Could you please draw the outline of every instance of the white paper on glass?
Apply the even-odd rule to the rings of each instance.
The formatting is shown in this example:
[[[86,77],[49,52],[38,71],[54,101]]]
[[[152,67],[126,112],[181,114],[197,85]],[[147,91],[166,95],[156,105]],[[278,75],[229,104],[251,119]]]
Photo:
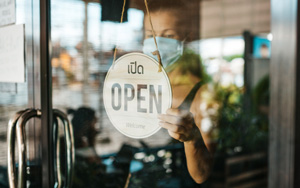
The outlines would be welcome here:
[[[25,82],[25,44],[24,23],[19,25],[14,25],[2,27],[0,29],[0,82],[9,82],[20,83]]]

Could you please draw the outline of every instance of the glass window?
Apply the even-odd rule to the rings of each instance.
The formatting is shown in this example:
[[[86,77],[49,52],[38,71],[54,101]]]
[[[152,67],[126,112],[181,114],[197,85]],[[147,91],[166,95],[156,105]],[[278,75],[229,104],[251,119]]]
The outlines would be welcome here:
[[[239,6],[248,11],[239,21],[225,17],[235,23],[224,22],[224,32],[219,32],[219,27],[202,28],[204,23],[202,18],[218,19],[218,10],[226,11],[234,8],[234,4],[219,5],[217,1],[212,4],[207,4],[196,0],[186,1],[179,0],[149,1],[146,8],[144,1],[131,0],[124,6],[123,23],[120,23],[124,0],[102,0],[101,3],[75,0],[52,0],[51,8],[52,40],[52,56],[53,106],[68,113],[73,125],[76,155],[75,174],[73,183],[74,187],[158,187],[215,187],[219,185],[236,186],[246,184],[265,188],[267,181],[268,113],[269,95],[268,58],[252,58],[252,51],[246,51],[245,45],[254,41],[245,40],[242,31],[248,29],[248,19],[251,15],[245,3]],[[157,114],[158,124],[162,129],[147,138],[137,139],[126,136],[113,125],[113,120],[120,117],[109,117],[105,106],[104,85],[108,72],[112,67],[115,53],[117,62],[119,58],[129,53],[140,53],[152,58],[161,64],[169,80],[172,92],[170,109]],[[142,100],[149,88],[129,89],[121,90],[125,96],[119,100],[130,105],[136,100]],[[267,35],[255,27],[256,34],[265,39]],[[125,78],[120,76],[115,78],[115,84],[123,82]],[[128,130],[135,133],[139,131],[137,125]],[[150,103],[141,103],[145,109],[150,109]],[[203,9],[204,5],[210,7],[210,14]],[[142,79],[133,82],[142,85]],[[117,87],[110,92],[119,91]],[[122,69],[121,75],[128,69]],[[247,82],[251,82],[248,88]]]

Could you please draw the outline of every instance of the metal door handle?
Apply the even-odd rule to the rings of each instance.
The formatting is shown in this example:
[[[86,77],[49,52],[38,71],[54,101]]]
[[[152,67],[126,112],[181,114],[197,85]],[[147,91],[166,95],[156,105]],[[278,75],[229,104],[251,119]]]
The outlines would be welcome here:
[[[60,151],[59,128],[59,123],[57,118],[55,117],[54,116],[53,125],[53,139],[54,153],[53,151],[54,157],[54,169],[55,175],[54,173],[55,180],[54,188],[61,188],[62,181],[61,174],[60,155]]]
[[[16,113],[13,118],[10,119],[8,124],[7,139],[8,151],[7,155],[8,165],[8,175],[9,185],[11,188],[15,188],[16,186],[16,181],[15,174],[16,170],[15,163],[15,129],[17,122],[22,114],[28,110],[28,109],[24,110],[23,110]]]
[[[55,109],[53,111],[53,117],[57,118],[56,119],[55,121],[54,136],[54,146],[56,146],[55,153],[56,153],[55,166],[56,170],[57,168],[57,186],[61,186],[61,181],[60,162],[59,164],[60,156],[59,139],[59,135],[58,118],[63,124],[64,128],[64,132],[66,147],[66,162],[67,160],[66,169],[66,178],[64,187],[71,187],[71,184],[73,175],[75,160],[74,144],[73,129],[71,124],[66,114],[59,110]]]
[[[26,180],[24,175],[26,167],[26,143],[25,145],[26,136],[24,130],[24,128],[28,120],[34,117],[41,118],[41,111],[34,109],[28,109],[21,111],[17,112],[13,118],[9,121],[8,126],[7,142],[8,146],[8,172],[9,184],[10,188],[24,188]],[[72,126],[67,117],[64,113],[54,108],[53,112],[54,120],[53,134],[54,148],[55,146],[54,153],[55,154],[54,158],[57,182],[55,187],[60,188],[61,186],[61,180],[60,157],[59,127],[58,120],[59,120],[63,123],[67,155],[66,178],[65,187],[71,187],[72,180],[75,161],[74,144],[73,130]],[[16,172],[15,159],[15,138],[17,135],[17,141],[19,157],[18,160],[19,165],[18,172],[18,181],[16,181],[15,172]]]
[[[28,120],[34,117],[40,117],[42,113],[38,110],[32,109],[26,109],[28,110],[21,111],[17,113],[16,114],[9,122],[8,129],[8,135],[7,142],[9,151],[8,154],[8,168],[9,184],[11,188],[23,188],[25,184],[25,179],[24,175],[26,162],[25,157],[26,159],[26,147],[25,140],[26,136],[24,130],[24,128]],[[19,165],[18,170],[18,180],[16,183],[15,172],[15,164],[14,160],[15,154],[14,152],[15,148],[15,135],[17,136],[18,154],[19,152],[18,161]]]
[[[28,120],[34,117],[41,117],[41,112],[40,110],[32,109],[23,113],[19,118],[18,123],[17,121],[16,131],[18,147],[19,156],[18,163],[19,161],[18,176],[18,188],[23,188],[25,185],[26,180],[25,177],[24,173],[26,168],[26,143],[25,145],[26,135],[24,129],[25,126]]]

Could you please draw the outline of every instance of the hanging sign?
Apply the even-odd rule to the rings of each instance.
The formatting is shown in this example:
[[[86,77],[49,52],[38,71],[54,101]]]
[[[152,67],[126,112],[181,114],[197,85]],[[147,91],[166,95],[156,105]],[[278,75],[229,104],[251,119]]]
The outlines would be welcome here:
[[[157,115],[162,113],[166,113],[166,110],[171,107],[172,101],[172,95],[171,86],[166,72],[163,70],[159,72],[159,65],[156,60],[142,53],[130,53],[119,58],[109,70],[105,79],[103,93],[104,101],[104,105],[109,118],[112,123],[118,131],[127,136],[133,138],[145,138],[150,136],[157,132],[160,129],[159,122]]]
[[[10,24],[14,24],[16,21],[16,11],[15,0],[0,0],[0,26],[8,25]]]

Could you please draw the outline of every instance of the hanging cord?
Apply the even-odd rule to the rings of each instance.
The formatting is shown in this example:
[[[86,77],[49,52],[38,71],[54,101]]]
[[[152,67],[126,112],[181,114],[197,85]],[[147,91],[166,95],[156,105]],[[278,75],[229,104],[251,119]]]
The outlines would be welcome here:
[[[147,13],[151,27],[152,33],[154,40],[155,45],[156,47],[156,51],[152,52],[152,54],[157,56],[159,63],[159,68],[158,72],[161,72],[162,70],[162,66],[161,57],[159,52],[157,43],[156,39],[156,35],[154,30],[151,18],[149,11],[148,4],[147,0],[144,0]],[[124,12],[125,10],[126,0],[124,0],[122,12],[121,17],[120,23],[124,22],[123,21]],[[114,50],[114,57],[113,61],[112,68],[114,68],[116,58],[117,48],[117,44]]]
[[[157,43],[156,38],[156,36],[153,26],[151,19],[151,17],[149,11],[148,4],[147,0],[144,0],[147,13],[148,17],[149,17],[149,21],[151,26],[152,33],[154,40],[156,48],[156,51],[152,52],[152,54],[157,56],[159,63],[159,71],[157,72],[161,72],[162,70],[162,66],[161,57],[159,52]]]
[[[123,21],[124,12],[125,10],[126,0],[124,0],[122,11],[120,23],[124,22]],[[116,44],[114,51],[114,56],[113,61],[112,68],[114,68],[116,57],[117,50],[117,46]]]

